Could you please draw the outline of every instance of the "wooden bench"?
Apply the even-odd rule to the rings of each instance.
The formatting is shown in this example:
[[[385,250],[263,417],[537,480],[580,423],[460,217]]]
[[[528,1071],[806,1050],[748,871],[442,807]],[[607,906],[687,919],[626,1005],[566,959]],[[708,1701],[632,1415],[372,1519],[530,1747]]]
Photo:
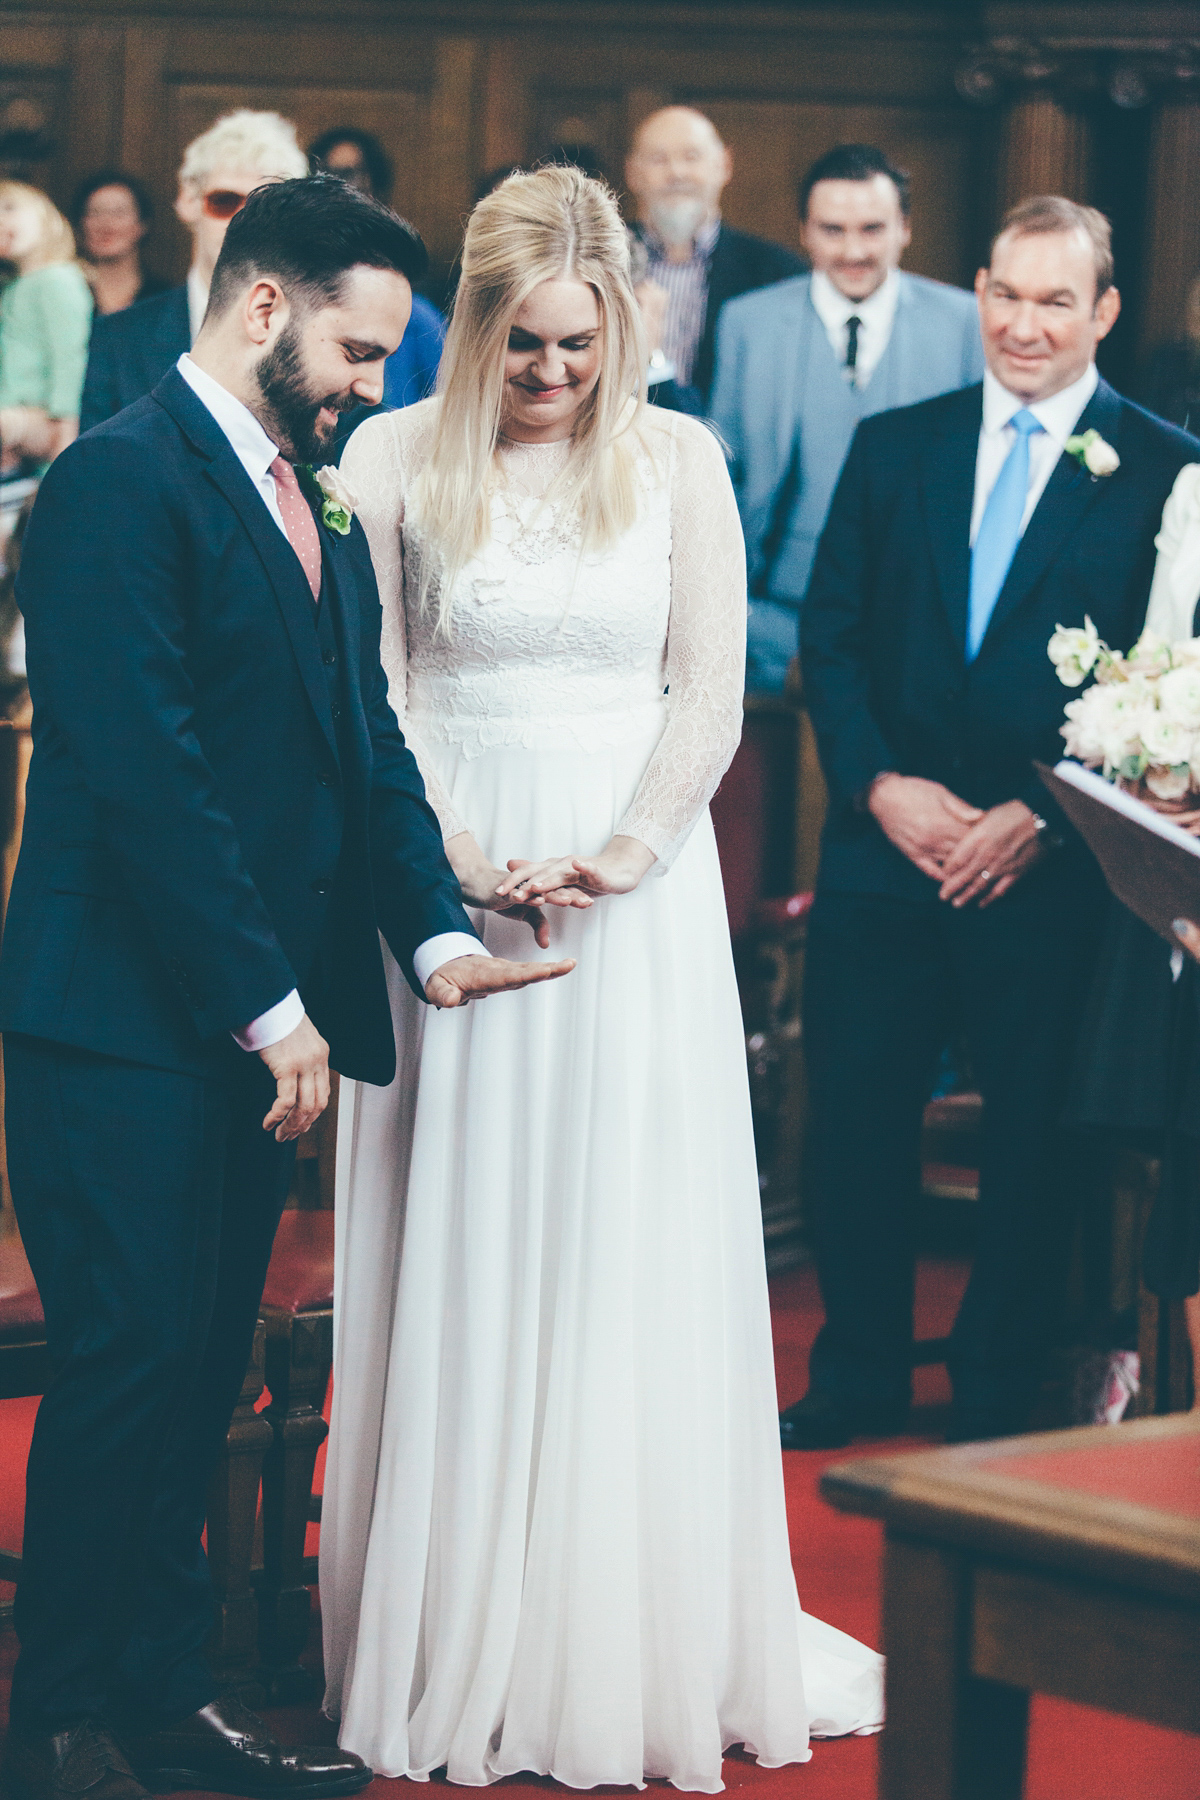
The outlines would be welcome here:
[[[840,1464],[825,1472],[820,1491],[838,1509],[884,1520],[883,1647],[887,1660],[887,1726],[881,1742],[880,1800],[1021,1800],[1029,1693],[1047,1694],[1200,1734],[1200,1415],[1190,1414]]]

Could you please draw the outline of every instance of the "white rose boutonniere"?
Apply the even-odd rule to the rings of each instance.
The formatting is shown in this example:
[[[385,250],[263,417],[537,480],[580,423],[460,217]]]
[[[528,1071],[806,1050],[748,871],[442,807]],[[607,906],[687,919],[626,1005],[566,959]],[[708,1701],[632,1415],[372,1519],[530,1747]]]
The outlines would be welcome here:
[[[1112,475],[1120,466],[1120,457],[1114,448],[1094,429],[1089,429],[1085,433],[1067,438],[1065,452],[1074,457],[1085,470],[1095,479]]]
[[[358,504],[357,495],[336,466],[327,465],[316,471],[306,464],[304,472],[311,486],[312,498],[319,503],[322,521],[329,530],[343,536],[349,534],[352,518]]]
[[[1063,685],[1072,687],[1079,686],[1093,670],[1105,649],[1093,622],[1086,614],[1083,628],[1065,628],[1059,625],[1049,642],[1048,654]]]

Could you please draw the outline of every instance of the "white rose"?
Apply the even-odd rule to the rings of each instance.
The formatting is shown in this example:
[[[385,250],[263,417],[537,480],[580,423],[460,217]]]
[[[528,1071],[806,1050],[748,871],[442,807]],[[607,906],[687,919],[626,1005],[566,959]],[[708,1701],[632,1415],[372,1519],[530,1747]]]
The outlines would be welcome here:
[[[1089,472],[1095,476],[1107,476],[1115,472],[1120,466],[1120,458],[1114,448],[1097,435],[1084,449],[1084,462]]]
[[[324,494],[352,515],[359,504],[357,494],[338,468],[332,465],[327,465],[316,471],[316,479]]]
[[[1176,801],[1185,797],[1191,788],[1191,770],[1187,764],[1171,766],[1153,765],[1147,769],[1144,778],[1147,789],[1158,799],[1164,801]]]
[[[1080,686],[1095,665],[1102,647],[1096,628],[1090,618],[1085,616],[1084,628],[1065,628],[1059,625],[1049,641],[1048,654],[1062,683],[1070,687]]]
[[[1141,720],[1141,743],[1150,761],[1155,764],[1176,766],[1188,763],[1192,745],[1192,733],[1184,728],[1165,711],[1147,709]]]
[[[1200,667],[1191,662],[1165,673],[1158,682],[1159,702],[1162,712],[1188,731],[1200,731]]]
[[[1146,698],[1132,682],[1118,686],[1094,686],[1078,699],[1068,703],[1065,709],[1067,723],[1062,729],[1068,753],[1089,764],[1104,764],[1109,771],[1140,751],[1142,718],[1147,709]]]
[[[1163,674],[1173,666],[1173,647],[1167,640],[1151,630],[1146,629],[1128,654],[1128,664],[1136,673],[1148,676]]]

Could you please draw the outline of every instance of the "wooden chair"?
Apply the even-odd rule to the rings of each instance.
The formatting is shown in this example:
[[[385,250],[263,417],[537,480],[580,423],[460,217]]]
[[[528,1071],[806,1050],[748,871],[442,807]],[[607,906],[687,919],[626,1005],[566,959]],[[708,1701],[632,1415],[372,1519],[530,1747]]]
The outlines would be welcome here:
[[[266,1377],[271,1399],[262,1416],[274,1435],[263,1466],[262,1507],[262,1567],[257,1579],[260,1619],[261,1678],[273,1699],[284,1702],[311,1698],[321,1684],[298,1661],[308,1639],[311,1603],[309,1586],[316,1578],[315,1562],[304,1554],[309,1519],[321,1517],[311,1492],[317,1453],[328,1432],[323,1413],[333,1357],[334,1217],[330,1210],[288,1210],[282,1215],[261,1307],[266,1333]]]

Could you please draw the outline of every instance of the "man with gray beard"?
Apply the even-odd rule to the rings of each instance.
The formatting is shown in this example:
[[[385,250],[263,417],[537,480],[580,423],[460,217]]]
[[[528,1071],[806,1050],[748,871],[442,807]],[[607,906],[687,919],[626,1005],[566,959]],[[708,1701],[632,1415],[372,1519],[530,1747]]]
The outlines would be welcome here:
[[[801,273],[805,264],[787,248],[732,229],[721,218],[720,197],[732,174],[732,155],[709,118],[689,106],[668,106],[648,116],[636,130],[626,162],[626,183],[638,206],[635,229],[649,250],[648,278],[667,292],[661,350],[673,373],[674,409],[700,414],[706,412],[713,376],[716,324],[722,305],[732,298]]]

